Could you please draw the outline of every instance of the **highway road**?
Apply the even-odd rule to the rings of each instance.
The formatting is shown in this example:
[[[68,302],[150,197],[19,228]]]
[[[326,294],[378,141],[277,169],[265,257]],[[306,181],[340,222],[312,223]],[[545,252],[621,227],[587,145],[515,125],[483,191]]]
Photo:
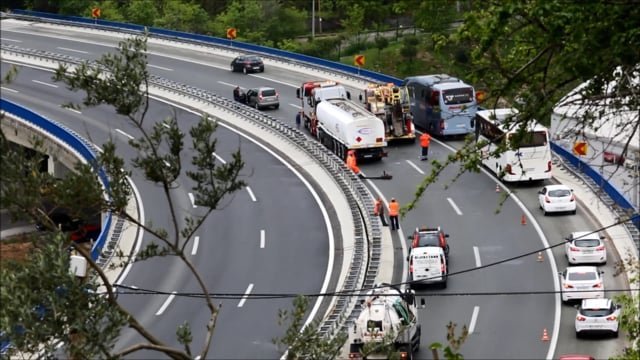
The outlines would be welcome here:
[[[290,169],[256,144],[220,126],[216,154],[221,161],[230,160],[232,151],[242,148],[246,164],[243,177],[250,187],[223,201],[221,210],[214,212],[197,234],[198,239],[187,250],[210,290],[216,293],[316,293],[321,291],[329,256],[328,230],[321,209],[310,190]],[[3,92],[5,97],[72,128],[96,144],[102,144],[110,137],[116,141],[123,157],[130,159],[137,154],[125,143],[137,133],[107,107],[85,109],[81,114],[59,107],[67,101],[80,101],[79,95],[62,90],[50,81],[51,73],[21,67],[18,77]],[[273,358],[282,354],[270,341],[284,330],[277,325],[277,310],[291,308],[291,299],[262,301],[254,300],[231,299],[221,301],[223,309],[219,318],[211,355],[217,358]],[[202,330],[208,318],[203,312],[196,311],[199,299],[176,297],[169,301],[169,295],[121,295],[121,302],[145,325],[160,332],[160,338],[175,346],[175,327],[187,320],[193,327],[195,344],[201,344],[204,338]],[[126,285],[166,292],[192,293],[201,291],[177,259],[170,257],[153,259],[135,264],[125,281]],[[170,218],[161,188],[145,181],[134,171],[133,178],[144,202],[145,218],[158,226],[169,225]],[[173,191],[172,197],[183,214],[203,214],[203,209],[194,207],[188,195],[190,184],[186,177],[179,180],[181,186]],[[148,119],[163,120],[169,113],[169,106],[153,101]],[[184,132],[200,118],[177,108],[180,126]],[[120,348],[131,344],[138,339],[127,330],[121,339]],[[141,352],[136,357],[147,358],[153,354]],[[190,155],[186,152],[183,161],[187,162]],[[314,254],[303,259],[299,254]],[[155,241],[147,235],[144,242]],[[308,222],[303,228],[295,225]]]
[[[608,357],[622,348],[623,339],[576,340],[573,331],[574,308],[559,303],[559,295],[533,293],[540,291],[555,291],[556,272],[567,266],[560,246],[553,250],[554,262],[545,255],[543,262],[537,261],[536,255],[511,260],[496,266],[474,270],[485,265],[543,249],[545,237],[550,246],[558,244],[572,231],[597,229],[600,225],[585,215],[582,203],[576,216],[568,215],[542,217],[537,205],[536,193],[543,183],[513,188],[513,195],[500,207],[500,202],[505,191],[495,193],[495,179],[485,174],[466,174],[445,188],[457,172],[457,167],[446,170],[435,185],[430,186],[418,207],[401,220],[402,230],[393,236],[398,253],[396,268],[404,268],[401,244],[417,225],[442,226],[450,236],[451,255],[449,287],[445,290],[425,289],[418,294],[427,297],[427,306],[420,314],[423,331],[423,345],[436,341],[445,343],[446,324],[450,321],[471,326],[471,334],[461,349],[467,359],[501,358],[536,359],[568,352],[590,353],[598,358]],[[246,76],[228,72],[230,57],[156,43],[150,45],[150,71],[155,74],[231,97],[231,90],[236,84],[244,87],[271,86],[280,91],[280,109],[268,112],[292,124],[299,101],[295,97],[295,87],[305,80],[316,78],[312,73],[301,74],[272,66],[267,62],[266,73]],[[117,41],[104,34],[77,32],[36,25],[3,27],[3,43],[51,51],[89,59],[97,58]],[[367,182],[374,194],[379,192],[387,199],[394,197],[404,204],[410,201],[417,185],[430,170],[430,163],[418,161],[419,150],[417,145],[390,147],[389,157],[378,163],[360,165],[365,173],[378,174],[384,170],[394,175],[393,180]],[[456,141],[433,141],[430,157],[442,160],[461,143]],[[604,268],[607,288],[622,288],[621,279],[612,277],[615,257]],[[423,346],[417,358],[432,358],[427,346]],[[547,328],[552,342],[541,342],[542,331]],[[465,295],[446,296],[452,294],[472,294],[479,292],[495,293],[488,295]],[[507,295],[508,292],[532,292],[532,294]],[[523,213],[528,221],[526,225],[520,224]],[[557,349],[553,354],[555,336],[558,340]],[[557,333],[553,331],[555,321],[559,321]],[[455,272],[473,270],[456,276]],[[352,89],[355,99],[358,91]]]

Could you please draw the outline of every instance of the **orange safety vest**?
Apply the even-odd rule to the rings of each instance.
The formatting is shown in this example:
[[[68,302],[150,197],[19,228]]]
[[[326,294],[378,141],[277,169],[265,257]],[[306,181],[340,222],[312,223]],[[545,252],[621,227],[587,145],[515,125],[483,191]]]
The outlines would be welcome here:
[[[427,133],[423,133],[420,137],[420,141],[421,147],[429,147],[431,138]]]
[[[389,203],[389,216],[398,216],[399,214],[400,205],[399,204],[397,201],[393,201]]]
[[[374,215],[380,215],[382,208],[382,204],[380,200],[376,200],[375,202],[374,211]]]
[[[356,159],[355,155],[350,155],[348,156],[347,157],[346,164],[355,174],[359,174],[360,171],[356,163]]]

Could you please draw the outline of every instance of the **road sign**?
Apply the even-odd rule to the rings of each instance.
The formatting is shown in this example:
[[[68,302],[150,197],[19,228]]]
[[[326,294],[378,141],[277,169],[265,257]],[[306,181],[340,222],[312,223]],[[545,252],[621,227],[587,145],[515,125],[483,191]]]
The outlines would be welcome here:
[[[231,39],[235,39],[237,35],[237,31],[236,28],[228,28],[226,32],[226,34],[227,38]]]
[[[101,12],[100,8],[92,8],[92,17],[97,18],[99,18],[101,16]]]
[[[573,147],[573,153],[576,155],[586,156],[587,154],[588,146],[587,148],[587,143],[583,141],[576,141]]]
[[[365,65],[365,56],[363,55],[355,55],[354,60],[354,64],[357,66],[361,67]]]

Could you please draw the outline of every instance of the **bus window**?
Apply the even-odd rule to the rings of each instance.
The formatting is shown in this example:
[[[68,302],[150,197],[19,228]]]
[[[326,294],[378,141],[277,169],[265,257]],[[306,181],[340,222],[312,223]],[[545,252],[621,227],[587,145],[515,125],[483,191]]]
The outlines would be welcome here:
[[[473,102],[474,98],[473,97],[473,92],[472,88],[457,88],[455,89],[443,90],[443,100],[445,105],[450,105],[463,104]]]
[[[546,146],[547,142],[547,133],[544,131],[536,131],[534,132],[528,132],[524,134],[520,135],[515,133],[508,134],[508,138],[510,142],[514,136],[519,141],[518,148],[536,147],[541,146]]]

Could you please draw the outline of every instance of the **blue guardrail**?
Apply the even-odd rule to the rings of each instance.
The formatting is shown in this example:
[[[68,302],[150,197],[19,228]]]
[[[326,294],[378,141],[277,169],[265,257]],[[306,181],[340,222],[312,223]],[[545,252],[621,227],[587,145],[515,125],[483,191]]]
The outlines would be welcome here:
[[[54,121],[48,119],[24,107],[4,99],[0,99],[0,109],[21,118],[42,129],[75,150],[85,159],[90,163],[95,163],[96,156],[92,149],[91,145],[79,135],[71,129]],[[94,260],[97,260],[107,239],[112,220],[112,214],[109,212],[103,222],[101,232],[92,249],[91,255]],[[99,168],[98,174],[103,184],[105,189],[109,189],[109,181],[103,169]]]

